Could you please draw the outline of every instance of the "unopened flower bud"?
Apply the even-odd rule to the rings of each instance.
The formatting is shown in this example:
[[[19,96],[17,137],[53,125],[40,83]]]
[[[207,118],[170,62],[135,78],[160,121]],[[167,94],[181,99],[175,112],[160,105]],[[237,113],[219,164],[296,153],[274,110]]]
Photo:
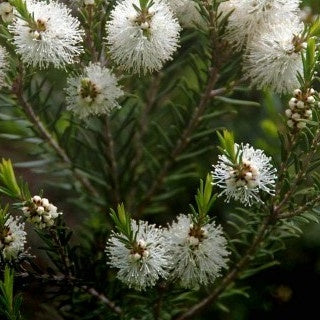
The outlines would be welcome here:
[[[310,104],[314,104],[315,102],[315,98],[313,96],[309,96],[307,99],[307,102]]]
[[[295,98],[291,98],[289,102],[289,106],[291,109],[295,108],[298,102],[299,101]]]
[[[301,109],[302,109],[306,106],[305,105],[303,101],[298,101],[297,103],[297,107]]]
[[[292,115],[292,111],[289,109],[288,108],[285,112],[286,115],[289,119]]]
[[[306,123],[304,122],[299,122],[297,125],[298,128],[301,129],[305,128],[306,127]]]
[[[301,117],[302,116],[298,113],[294,113],[292,116],[292,119],[297,120],[299,120]]]
[[[292,120],[288,120],[287,123],[287,125],[291,128],[295,127],[294,126],[294,122]]]
[[[293,94],[295,97],[299,97],[302,93],[303,92],[299,89],[295,89],[293,93]]]
[[[150,27],[148,22],[144,22],[139,26],[144,30],[145,30],[149,28]]]
[[[191,246],[197,246],[199,243],[199,239],[193,236],[190,236],[189,238],[189,242]]]

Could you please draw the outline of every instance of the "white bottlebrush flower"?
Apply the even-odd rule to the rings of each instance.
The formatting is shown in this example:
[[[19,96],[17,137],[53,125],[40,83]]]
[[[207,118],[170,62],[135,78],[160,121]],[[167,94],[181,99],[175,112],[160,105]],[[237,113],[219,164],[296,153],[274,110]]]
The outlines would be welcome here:
[[[166,2],[159,0],[153,0],[152,6],[139,12],[134,6],[140,8],[139,0],[124,0],[118,2],[111,13],[111,19],[107,24],[107,42],[109,46],[111,57],[126,70],[130,70],[136,73],[146,73],[161,69],[164,63],[171,59],[178,46],[180,27],[177,21]]]
[[[150,225],[146,222],[140,220],[137,224],[133,219],[131,224],[134,235],[137,231],[136,242],[134,246],[126,245],[121,241],[119,239],[120,234],[115,234],[107,241],[106,252],[109,259],[108,264],[115,268],[119,269],[117,275],[120,280],[131,288],[138,290],[144,290],[148,287],[152,287],[160,277],[165,278],[168,276],[168,270],[170,263],[167,249],[164,242],[162,230],[153,225]]]
[[[13,21],[14,17],[13,9],[12,5],[8,2],[4,2],[0,3],[0,14],[1,18],[4,22],[9,23],[12,21]]]
[[[174,264],[171,275],[173,279],[178,279],[183,287],[193,289],[197,288],[200,285],[207,285],[213,283],[220,274],[221,270],[227,267],[228,258],[229,253],[226,247],[227,243],[220,226],[216,226],[214,222],[206,224],[200,228],[195,226],[192,222],[191,216],[182,214],[178,218],[166,232],[166,240],[169,246],[169,253]]]
[[[106,114],[116,108],[120,108],[117,99],[123,95],[123,91],[117,86],[117,79],[108,68],[101,67],[100,64],[91,64],[84,69],[83,75],[75,77],[70,77],[68,80],[68,85],[66,89],[67,97],[66,95],[67,109],[75,113],[81,120],[91,115]]]
[[[50,203],[47,198],[42,198],[36,195],[37,196],[33,196],[31,200],[25,202],[22,208],[24,215],[28,221],[34,224],[37,228],[42,229],[53,226],[56,218],[60,215],[62,215],[62,212],[58,212],[57,207]]]
[[[263,150],[255,149],[248,144],[244,145],[235,144],[235,150],[237,154],[237,163],[233,163],[224,155],[220,155],[218,163],[212,167],[215,169],[212,172],[214,183],[224,190],[220,194],[220,196],[225,196],[228,203],[232,199],[237,200],[246,205],[252,205],[253,202],[261,202],[259,195],[260,190],[264,191],[274,196],[274,191],[276,176],[276,170],[271,163],[271,158],[266,156]]]
[[[271,26],[262,33],[256,35],[247,48],[247,52],[244,61],[244,71],[248,79],[251,79],[252,84],[259,88],[268,87],[278,93],[287,93],[292,91],[299,86],[297,75],[303,71],[303,66],[301,57],[301,53],[305,45],[300,35],[303,30],[303,25],[296,19]]]
[[[179,21],[183,27],[194,27],[195,25],[204,26],[205,22],[199,11],[199,6],[195,1],[191,0],[171,0],[167,2],[174,13],[175,13],[179,20]]]
[[[21,55],[22,61],[29,65],[45,68],[52,64],[56,67],[61,67],[74,62],[74,58],[82,52],[81,42],[83,33],[80,29],[80,22],[70,14],[70,10],[66,5],[52,0],[48,3],[44,1],[27,0],[27,9],[33,16],[34,22],[30,23],[21,18],[15,19],[12,25],[9,26],[9,30],[14,34],[13,39],[17,53]]]
[[[275,25],[282,21],[287,21],[292,19],[298,15],[300,0],[230,0],[221,4],[219,10],[223,15],[232,11],[228,19],[228,23],[226,35],[227,40],[238,49],[240,49],[247,43],[251,41],[257,32],[263,32],[271,25]]]
[[[10,260],[18,258],[19,254],[24,251],[24,245],[26,242],[26,233],[24,230],[24,223],[19,223],[19,218],[14,218],[11,216],[6,219],[4,226],[0,227],[0,252],[4,260]]]
[[[8,54],[6,50],[6,49],[1,46],[0,47],[0,88],[4,86],[5,84],[5,80],[6,74],[8,67],[8,62],[7,60]]]

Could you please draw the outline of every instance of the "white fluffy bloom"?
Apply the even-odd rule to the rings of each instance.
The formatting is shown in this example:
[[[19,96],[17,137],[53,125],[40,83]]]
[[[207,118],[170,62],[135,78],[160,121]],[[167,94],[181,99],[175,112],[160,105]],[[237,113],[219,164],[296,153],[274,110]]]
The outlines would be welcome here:
[[[207,224],[200,228],[193,226],[191,215],[180,215],[175,223],[174,221],[166,233],[166,237],[169,247],[169,252],[174,263],[172,273],[172,277],[179,280],[183,287],[192,289],[196,288],[200,285],[206,285],[214,282],[216,278],[220,275],[221,269],[227,267],[227,257],[229,253],[226,248],[227,242],[223,234],[221,226],[216,226],[214,222]]]
[[[115,108],[120,108],[117,99],[123,95],[123,91],[117,86],[117,79],[108,68],[101,67],[100,64],[91,64],[85,68],[83,75],[75,77],[70,77],[68,80],[68,86],[66,90],[67,95],[66,99],[67,103],[67,108],[76,114],[79,118],[84,119],[91,115],[103,114],[107,114]]]
[[[304,45],[301,40],[300,35],[303,30],[303,25],[297,20],[291,20],[271,26],[262,33],[257,35],[250,43],[247,48],[247,52],[244,61],[244,71],[247,78],[251,79],[252,84],[261,89],[266,86],[278,93],[286,93],[290,92],[299,86],[297,75],[303,71],[303,67],[301,55]]]
[[[82,52],[82,48],[80,44],[82,41],[82,31],[79,29],[80,23],[77,19],[71,16],[70,11],[64,4],[54,1],[49,2],[32,0],[26,0],[27,8],[34,18],[34,23],[28,23],[21,18],[15,19],[12,25],[9,26],[9,30],[14,34],[13,41],[17,48],[17,53],[21,55],[22,61],[28,64],[42,68],[52,64],[56,67],[61,67],[67,64],[74,62],[74,58]]]
[[[19,255],[19,254],[23,252],[24,248],[24,244],[26,243],[26,233],[24,230],[24,223],[19,223],[19,218],[13,218],[11,215],[6,221],[3,227],[0,226],[0,251],[2,256],[5,260],[9,260],[16,259]]]
[[[263,150],[257,149],[256,150],[248,144],[244,145],[235,144],[235,150],[238,155],[237,163],[233,164],[225,155],[221,155],[220,154],[218,164],[213,166],[214,170],[212,173],[214,183],[224,190],[220,194],[220,196],[226,196],[226,201],[228,202],[232,199],[237,200],[246,205],[252,205],[253,202],[261,202],[259,195],[259,191],[261,190],[273,195],[274,191],[276,175],[276,170],[271,163],[271,158],[265,155]]]
[[[24,214],[28,221],[34,224],[37,228],[42,229],[53,226],[55,219],[60,215],[62,215],[62,212],[58,212],[57,207],[50,203],[47,198],[42,198],[36,195],[30,200],[25,202],[22,210]]]
[[[1,46],[0,47],[0,88],[4,86],[5,84],[5,80],[6,74],[8,67],[7,55],[8,56],[6,49]]]
[[[263,32],[271,25],[275,25],[282,21],[286,21],[291,19],[298,14],[300,0],[230,0],[221,4],[219,10],[223,15],[228,12],[232,11],[228,19],[228,23],[226,36],[230,43],[234,45],[236,48],[241,49],[247,42],[251,42],[252,39],[257,32]]]
[[[133,5],[140,8],[139,0],[124,0],[117,3],[111,14],[111,19],[107,24],[107,41],[110,48],[110,53],[113,59],[126,70],[130,70],[136,73],[152,71],[161,69],[165,62],[172,59],[172,55],[176,50],[178,46],[180,27],[166,3],[161,0],[154,0],[152,6],[139,12],[135,9]]]
[[[136,222],[132,219],[132,228],[134,235],[137,231],[136,242],[134,246],[126,245],[122,242],[119,239],[120,234],[114,234],[109,240],[106,247],[106,252],[109,258],[108,264],[115,268],[119,269],[117,275],[119,279],[131,288],[134,288],[138,290],[144,290],[148,287],[154,286],[156,282],[160,277],[165,278],[168,276],[168,268],[170,264],[169,260],[168,251],[164,242],[162,230],[155,227],[155,225],[150,225],[146,222],[142,221]]]
[[[191,0],[169,0],[168,3],[173,12],[176,14],[182,26],[187,27],[192,27],[195,25],[205,26],[205,22],[199,11],[199,6],[195,1]]]
[[[0,14],[1,18],[4,22],[9,23],[14,19],[13,7],[12,6],[9,2],[4,2],[0,3]]]

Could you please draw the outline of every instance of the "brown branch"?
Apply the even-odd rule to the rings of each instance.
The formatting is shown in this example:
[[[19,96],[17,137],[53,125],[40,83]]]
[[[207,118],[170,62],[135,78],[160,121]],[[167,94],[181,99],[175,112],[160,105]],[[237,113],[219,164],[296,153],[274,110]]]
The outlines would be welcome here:
[[[162,187],[165,178],[177,159],[178,156],[183,152],[190,142],[190,138],[193,131],[197,128],[201,121],[201,117],[205,111],[207,104],[211,97],[211,93],[219,77],[218,70],[215,66],[211,70],[206,88],[204,93],[198,105],[195,109],[191,118],[187,126],[184,130],[179,140],[178,140],[169,157],[165,162],[162,168],[153,182],[147,193],[139,205],[136,212],[136,216],[141,216],[146,206],[151,202],[153,197],[157,194],[158,190]]]
[[[86,43],[90,51],[92,61],[97,62],[98,60],[98,54],[95,47],[93,31],[92,29],[94,20],[93,21],[94,16],[94,12],[93,10],[94,6],[92,5],[86,5],[87,17],[87,28],[85,28],[86,36]]]
[[[103,294],[96,291],[96,289],[87,287],[88,286],[81,286],[81,288],[92,296],[96,298],[101,302],[106,305],[117,314],[120,315],[122,315],[122,309],[109,299]]]
[[[308,210],[312,208],[320,203],[320,196],[318,196],[312,200],[308,202],[304,205],[297,208],[296,210],[279,214],[277,215],[277,219],[285,219],[294,217],[300,215],[304,213]]]
[[[66,251],[66,248],[62,245],[57,233],[57,229],[53,228],[50,228],[49,231],[50,235],[56,246],[62,263],[64,270],[63,270],[67,277],[66,279],[70,281],[73,277],[73,273],[71,269],[71,264],[70,260]]]
[[[51,134],[46,128],[40,119],[35,113],[32,106],[25,100],[23,92],[22,73],[21,71],[20,77],[16,79],[12,89],[14,94],[15,94],[20,105],[24,111],[27,116],[29,120],[35,127],[43,140],[47,142],[61,159],[72,171],[74,175],[85,188],[95,197],[99,195],[97,191],[86,177],[84,177],[80,170],[74,168],[73,163],[65,151],[58,143]]]
[[[109,116],[105,116],[105,140],[106,152],[106,156],[108,159],[110,171],[110,173],[113,185],[113,197],[114,203],[115,205],[119,204],[120,200],[119,182],[118,175],[118,171],[114,147],[114,141],[112,136],[111,127]]]
[[[148,130],[149,122],[149,115],[151,111],[154,108],[156,101],[158,90],[161,82],[162,74],[160,71],[158,74],[154,76],[149,87],[145,105],[140,114],[138,125],[138,127],[134,134],[133,139],[133,143],[135,144],[136,148],[135,154],[130,164],[130,172],[132,172],[132,180],[131,184],[132,186],[126,201],[129,212],[131,207],[131,206],[134,201],[138,186],[138,182],[140,179],[143,172],[139,172],[138,168],[140,164],[143,157],[143,140]]]
[[[296,178],[294,180],[291,185],[291,187],[286,193],[282,199],[279,204],[274,207],[274,212],[279,215],[281,210],[294,193],[297,189],[300,182],[303,181],[306,175],[308,169],[308,165],[312,160],[316,153],[318,149],[318,145],[320,140],[320,131],[319,129],[316,135],[313,140],[310,150],[306,155],[303,162],[305,164],[302,168],[297,174]]]
[[[92,287],[87,287],[89,286],[83,285],[79,286],[79,284],[80,280],[72,277],[72,278],[67,277],[64,275],[60,275],[40,274],[42,275],[34,274],[30,274],[30,273],[26,271],[27,272],[17,273],[15,276],[22,279],[29,278],[46,281],[53,281],[59,283],[67,281],[73,281],[74,286],[78,287],[97,299],[108,307],[118,315],[122,315],[122,311],[121,308],[103,294],[98,292],[97,290]]]

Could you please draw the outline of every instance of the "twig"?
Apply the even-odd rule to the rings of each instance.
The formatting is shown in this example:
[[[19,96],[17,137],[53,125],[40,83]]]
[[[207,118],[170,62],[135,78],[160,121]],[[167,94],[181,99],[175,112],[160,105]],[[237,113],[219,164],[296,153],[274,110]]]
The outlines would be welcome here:
[[[130,164],[130,172],[132,172],[132,180],[131,184],[132,186],[127,198],[127,202],[128,210],[130,210],[131,205],[135,198],[136,192],[137,192],[138,182],[143,172],[139,172],[138,168],[143,156],[143,141],[144,137],[148,130],[149,119],[149,115],[155,104],[158,91],[162,76],[162,74],[160,71],[152,80],[149,88],[145,105],[141,113],[139,119],[138,127],[133,136],[133,141],[136,146],[136,150],[135,155]]]
[[[117,314],[120,315],[122,315],[122,309],[109,299],[103,294],[96,291],[96,289],[87,287],[88,286],[81,286],[82,289],[91,295],[96,298],[104,304],[106,305]]]
[[[85,28],[86,34],[86,42],[90,51],[91,55],[91,59],[95,62],[99,61],[98,60],[98,54],[95,47],[94,38],[92,30],[93,24],[93,7],[95,6],[90,5],[86,5],[87,17],[87,28]]]
[[[144,198],[141,202],[137,209],[137,216],[141,216],[144,210],[146,205],[150,203],[153,197],[162,186],[163,183],[166,176],[178,157],[185,149],[188,145],[190,141],[190,137],[192,133],[198,126],[201,120],[201,116],[202,116],[205,110],[207,104],[210,99],[210,94],[217,81],[219,76],[217,67],[213,67],[210,73],[208,83],[206,87],[205,91],[188,124],[182,134],[180,138],[177,142],[169,157],[163,165],[162,169],[154,180],[152,184]]]
[[[57,234],[57,230],[54,228],[50,228],[49,233],[53,240],[56,245],[61,261],[63,265],[65,274],[67,274],[67,280],[72,279],[73,277],[73,273],[72,273],[70,261],[68,255],[65,250],[66,248],[63,246],[62,245],[60,240]]]
[[[40,274],[42,275],[31,274],[28,272],[24,272],[20,273],[17,273],[16,276],[23,279],[28,278],[32,278],[40,280],[51,281],[58,282],[58,283],[72,280],[74,285],[78,287],[97,299],[108,307],[112,310],[118,315],[122,315],[122,311],[121,308],[103,294],[98,292],[97,290],[92,287],[89,287],[85,285],[80,286],[76,284],[80,282],[80,280],[79,279],[66,277],[65,275],[60,275]]]
[[[113,186],[114,204],[117,205],[120,201],[119,183],[118,176],[117,162],[116,161],[114,146],[114,141],[112,136],[111,127],[109,116],[105,116],[105,140],[106,152],[106,156],[108,159],[110,171],[111,179],[112,177]]]
[[[279,214],[277,215],[277,219],[285,219],[294,217],[299,215],[305,212],[316,205],[320,202],[320,196],[319,196],[308,202],[304,205],[297,208],[296,210]]]
[[[279,204],[274,207],[274,213],[279,215],[282,208],[285,204],[286,204],[289,199],[294,193],[298,187],[299,183],[305,178],[307,170],[308,170],[308,165],[312,160],[312,159],[315,155],[318,149],[317,148],[318,145],[320,140],[320,131],[319,129],[316,135],[313,140],[310,150],[306,155],[304,161],[305,164],[299,172],[294,180],[291,185],[291,187],[286,193],[282,199]]]
[[[15,82],[13,86],[13,92],[16,96],[19,103],[23,109],[27,116],[29,120],[35,127],[38,131],[42,139],[47,142],[61,159],[65,163],[67,164],[72,171],[74,175],[80,182],[94,197],[98,197],[98,193],[97,191],[90,182],[78,169],[74,168],[73,163],[63,148],[57,142],[46,128],[40,119],[35,113],[32,106],[25,100],[23,92],[22,72],[21,70],[20,76]]]

